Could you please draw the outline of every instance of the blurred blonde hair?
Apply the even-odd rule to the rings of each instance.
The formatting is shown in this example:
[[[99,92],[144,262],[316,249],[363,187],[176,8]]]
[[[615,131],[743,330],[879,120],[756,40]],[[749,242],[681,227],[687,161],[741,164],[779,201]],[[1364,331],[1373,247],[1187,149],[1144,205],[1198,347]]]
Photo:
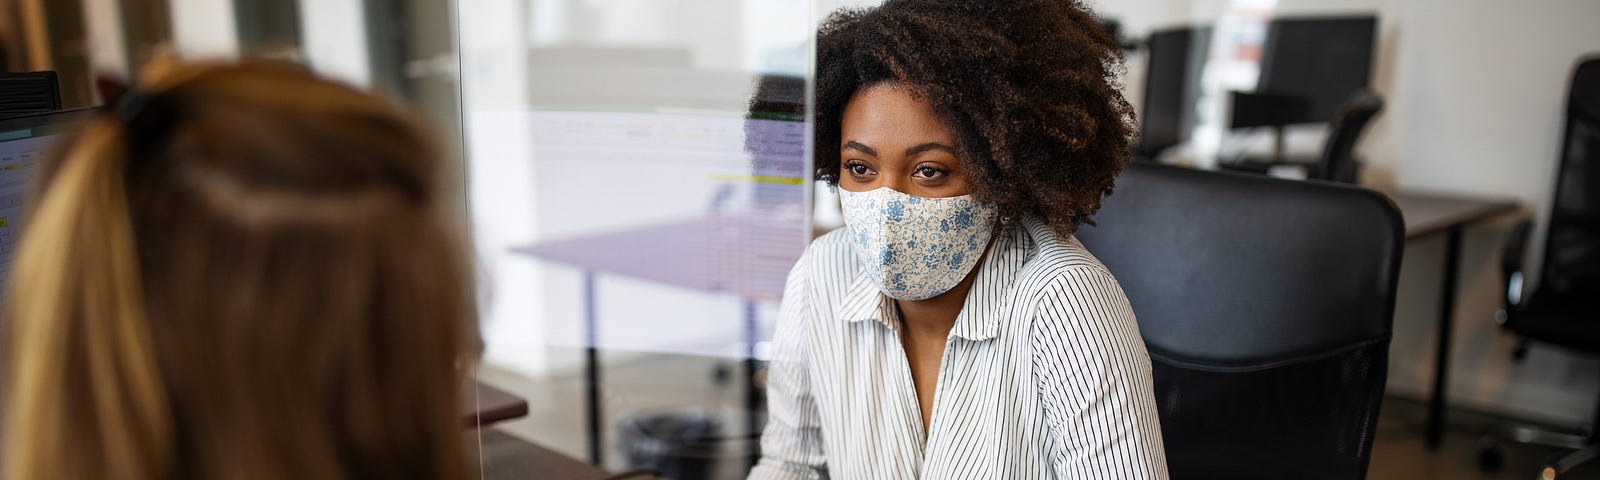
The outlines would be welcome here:
[[[299,66],[269,62],[183,64],[160,59],[137,83],[143,107],[128,120],[113,112],[93,121],[42,171],[5,303],[7,344],[3,471],[6,478],[166,479],[177,478],[462,478],[468,473],[458,403],[476,343],[461,247],[441,215],[437,192],[440,151],[418,121],[392,104],[315,76]]]

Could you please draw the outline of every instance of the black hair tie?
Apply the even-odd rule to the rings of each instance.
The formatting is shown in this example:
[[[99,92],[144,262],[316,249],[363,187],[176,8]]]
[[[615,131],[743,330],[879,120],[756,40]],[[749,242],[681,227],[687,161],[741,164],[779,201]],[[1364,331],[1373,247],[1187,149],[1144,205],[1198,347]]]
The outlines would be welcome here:
[[[131,88],[124,93],[118,101],[115,111],[121,118],[124,124],[133,124],[137,117],[141,114],[148,103],[148,97],[140,91]]]
[[[127,135],[127,141],[131,151],[147,151],[154,146],[163,142],[179,111],[169,95],[164,93],[148,94],[131,87],[118,101],[114,113],[119,116]]]

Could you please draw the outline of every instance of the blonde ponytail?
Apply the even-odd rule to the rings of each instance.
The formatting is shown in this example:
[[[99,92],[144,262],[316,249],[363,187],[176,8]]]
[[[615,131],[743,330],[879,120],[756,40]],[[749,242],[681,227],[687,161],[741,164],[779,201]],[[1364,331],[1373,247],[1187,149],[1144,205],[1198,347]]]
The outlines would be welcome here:
[[[4,305],[9,319],[4,437],[3,473],[7,479],[330,479],[363,478],[447,480],[467,478],[470,470],[460,437],[459,399],[474,332],[465,263],[449,228],[437,215],[439,150],[421,121],[389,102],[317,77],[301,66],[269,62],[197,64],[156,63],[140,80],[145,109],[101,118],[84,130],[44,171]]]
[[[143,298],[138,261],[125,184],[125,130],[119,121],[104,117],[84,131],[61,159],[56,171],[40,189],[19,253],[7,296],[9,370],[5,407],[5,478],[108,478],[157,479],[171,476],[173,437],[170,407],[155,354]]]

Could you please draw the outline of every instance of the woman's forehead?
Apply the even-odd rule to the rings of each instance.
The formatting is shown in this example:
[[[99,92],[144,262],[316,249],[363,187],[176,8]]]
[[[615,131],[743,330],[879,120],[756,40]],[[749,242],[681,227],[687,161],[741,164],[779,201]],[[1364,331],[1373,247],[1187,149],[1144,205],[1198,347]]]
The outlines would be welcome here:
[[[914,96],[903,87],[893,84],[881,84],[862,89],[852,96],[843,113],[841,123],[843,137],[840,142],[856,141],[877,147],[894,148],[934,141],[949,143],[953,137],[951,130],[930,103]]]

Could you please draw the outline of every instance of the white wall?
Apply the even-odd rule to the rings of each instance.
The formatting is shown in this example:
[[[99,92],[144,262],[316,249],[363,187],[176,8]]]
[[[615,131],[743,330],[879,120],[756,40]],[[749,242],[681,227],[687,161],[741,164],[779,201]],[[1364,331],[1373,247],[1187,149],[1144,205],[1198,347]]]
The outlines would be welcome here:
[[[178,54],[188,58],[203,57],[225,57],[237,55],[239,47],[232,2],[209,0],[171,0],[169,6],[174,44]]]
[[[83,0],[83,10],[85,19],[89,58],[89,68],[94,72],[112,72],[131,77],[126,53],[124,35],[121,20],[121,12],[120,3],[113,0]]]
[[[371,75],[368,53],[364,7],[361,0],[299,0],[300,24],[302,39],[302,50],[307,60],[318,72],[356,85],[365,86],[369,84]]]
[[[361,0],[282,0],[299,1],[300,25],[304,53],[308,62],[320,73],[361,86],[369,84],[370,74],[368,62],[364,11]],[[178,54],[186,58],[231,57],[238,55],[241,49],[236,24],[233,2],[213,0],[170,0],[170,12],[174,46]],[[83,0],[91,23],[104,16],[106,0]],[[108,58],[96,59],[97,63],[126,63],[127,59]],[[106,28],[94,28],[90,31],[120,31],[120,24],[113,30]],[[109,51],[97,43],[95,51]],[[91,26],[105,27],[98,22]]]

